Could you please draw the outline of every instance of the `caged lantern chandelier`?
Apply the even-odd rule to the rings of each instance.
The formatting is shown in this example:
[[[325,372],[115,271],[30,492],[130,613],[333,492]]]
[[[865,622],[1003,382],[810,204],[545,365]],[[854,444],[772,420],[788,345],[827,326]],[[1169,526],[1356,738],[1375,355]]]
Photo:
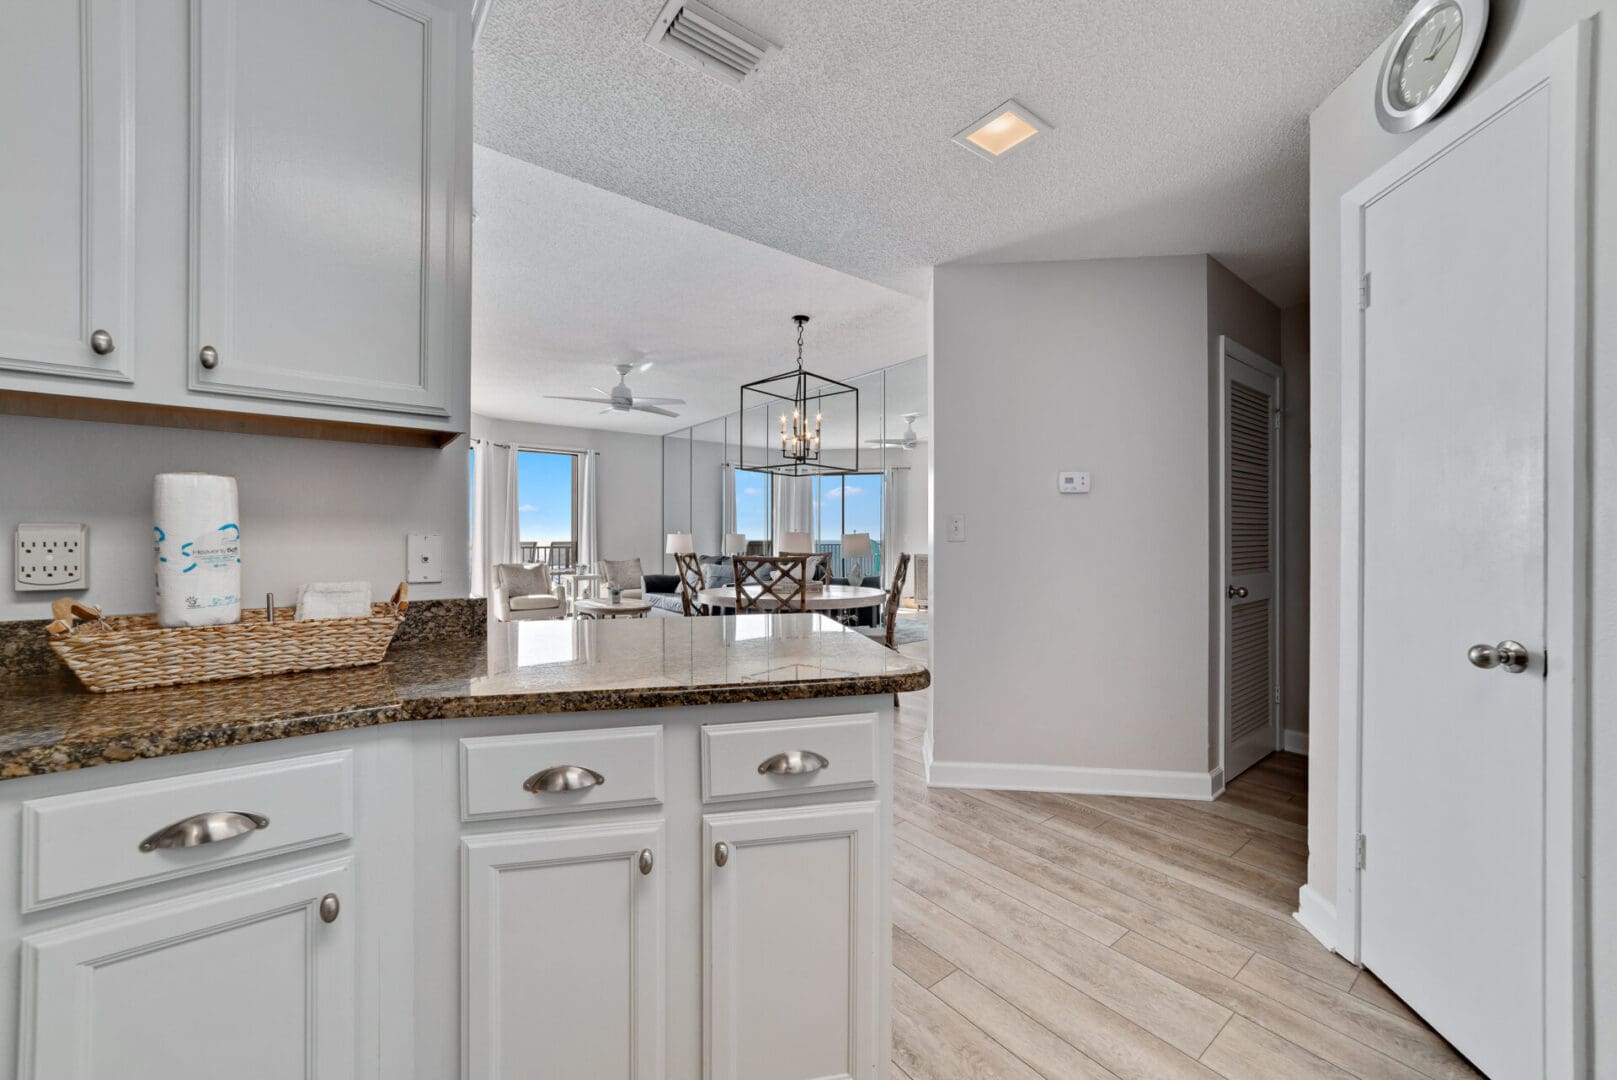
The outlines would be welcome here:
[[[742,385],[740,392],[740,469],[792,476],[843,475],[859,471],[859,391],[854,386],[805,370],[803,360],[804,334],[810,316],[798,315],[792,317],[797,326],[797,356],[794,370]],[[833,420],[852,415],[852,460],[850,465],[833,465],[822,459],[822,434],[827,413]],[[772,428],[768,419],[761,421],[765,430],[756,436],[760,445],[748,447],[748,411],[767,418],[777,411],[779,415],[778,431]]]

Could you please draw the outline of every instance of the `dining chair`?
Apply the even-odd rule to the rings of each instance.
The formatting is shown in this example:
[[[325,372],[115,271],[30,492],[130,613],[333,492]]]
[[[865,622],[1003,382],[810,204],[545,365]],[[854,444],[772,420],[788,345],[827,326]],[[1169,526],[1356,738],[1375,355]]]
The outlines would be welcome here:
[[[704,615],[710,614],[708,608],[697,603],[697,595],[705,586],[705,576],[698,554],[694,553],[675,553],[676,570],[680,581],[680,588],[683,611],[685,616]]]
[[[895,648],[894,637],[900,605],[901,595],[906,579],[911,557],[909,553],[901,553],[897,562],[886,602],[884,617],[885,624],[884,633],[884,643],[890,649]]]
[[[770,611],[806,611],[811,567],[816,557],[805,555],[784,555],[769,557],[736,556],[733,560],[735,571],[736,609],[738,613],[755,610]],[[775,601],[774,606],[766,606],[762,603],[766,597]],[[757,586],[757,592],[749,591],[748,584]]]
[[[536,541],[521,541],[519,545],[521,561],[525,563],[539,562],[539,552],[542,545]]]
[[[747,541],[745,555],[750,556],[768,556],[772,554],[772,542],[767,540]]]

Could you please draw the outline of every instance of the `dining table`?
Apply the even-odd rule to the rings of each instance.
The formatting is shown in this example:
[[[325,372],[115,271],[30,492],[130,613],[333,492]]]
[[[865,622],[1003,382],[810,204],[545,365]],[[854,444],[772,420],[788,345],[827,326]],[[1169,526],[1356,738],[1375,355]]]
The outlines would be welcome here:
[[[841,611],[870,607],[880,607],[886,599],[886,590],[873,587],[828,584],[808,588],[805,607],[810,611]],[[737,609],[737,595],[735,585],[704,588],[698,591],[695,602],[700,606],[728,610]],[[747,585],[746,592],[755,602],[757,610],[769,611],[777,608],[780,604],[772,595],[762,594],[761,586]]]

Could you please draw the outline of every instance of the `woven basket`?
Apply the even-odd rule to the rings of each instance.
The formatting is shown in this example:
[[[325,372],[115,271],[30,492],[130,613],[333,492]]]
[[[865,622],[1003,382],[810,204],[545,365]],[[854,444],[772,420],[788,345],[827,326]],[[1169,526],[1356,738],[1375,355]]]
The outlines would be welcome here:
[[[407,608],[407,586],[401,582],[390,603],[372,605],[371,616],[297,621],[293,607],[277,608],[273,623],[259,610],[245,611],[239,623],[196,627],[161,627],[152,615],[103,617],[98,609],[63,599],[52,606],[56,619],[46,629],[53,650],[91,692],[106,692],[373,664],[381,662]]]

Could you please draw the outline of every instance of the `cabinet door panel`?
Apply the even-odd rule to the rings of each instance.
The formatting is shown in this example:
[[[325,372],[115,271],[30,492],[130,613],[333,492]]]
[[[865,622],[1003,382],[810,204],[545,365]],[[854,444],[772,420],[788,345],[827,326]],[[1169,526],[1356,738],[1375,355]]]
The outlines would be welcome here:
[[[130,1077],[160,1077],[171,1080],[346,1080],[355,1074],[355,941],[350,910],[328,925],[318,914],[321,897],[332,892],[345,902],[353,899],[353,867],[345,861],[246,882],[226,889],[146,907],[31,936],[23,941],[23,1021],[20,1076],[26,1080],[125,1080]]]
[[[477,836],[463,841],[466,898],[465,1071],[470,1080],[662,1080],[664,1058],[664,982],[665,872],[655,864],[664,856],[664,828],[661,821]],[[642,872],[641,852],[651,852],[651,873]]]
[[[446,414],[441,352],[446,348],[449,188],[453,171],[455,17],[420,0],[193,0],[195,149],[191,386],[198,390],[436,415]],[[198,359],[205,345],[218,355],[211,369]]]
[[[132,59],[134,3],[130,0],[58,0],[52,3],[8,5],[0,41],[0,137],[6,162],[0,169],[0,359],[0,368],[130,383],[133,348],[129,316],[132,123],[134,100]],[[97,353],[91,337],[99,329],[111,336],[112,352]]]
[[[712,1080],[815,1080],[877,1076],[876,1016],[880,1008],[878,805],[862,802],[787,810],[711,815],[703,820],[708,860],[705,896],[707,931],[707,1076]],[[726,865],[719,866],[715,850],[725,844]]]

